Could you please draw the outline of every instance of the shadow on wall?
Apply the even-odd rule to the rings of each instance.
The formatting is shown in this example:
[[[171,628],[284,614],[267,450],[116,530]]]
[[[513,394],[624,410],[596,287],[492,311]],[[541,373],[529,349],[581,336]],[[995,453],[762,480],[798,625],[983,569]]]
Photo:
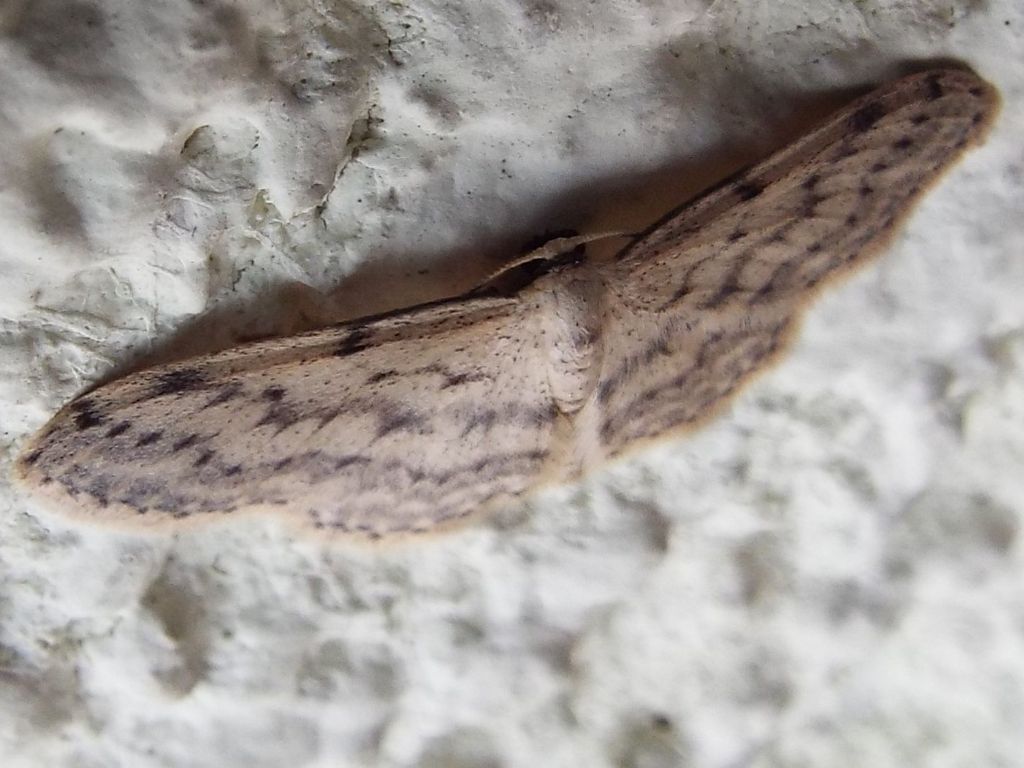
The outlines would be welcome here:
[[[501,267],[546,239],[571,229],[581,232],[638,232],[728,177],[769,154],[762,147],[781,148],[839,107],[867,89],[850,89],[809,95],[805,93],[786,100],[786,109],[773,109],[772,123],[763,125],[757,148],[738,140],[725,141],[697,159],[689,157],[650,172],[615,175],[578,182],[548,199],[543,215],[521,222],[515,229],[491,238],[469,242],[458,250],[436,253],[398,253],[366,262],[328,294],[296,281],[281,282],[255,297],[229,298],[188,322],[156,350],[111,372],[106,382],[130,371],[209,353],[261,338],[297,333],[459,295],[472,290]],[[589,244],[590,253],[619,249],[627,241],[622,237]],[[893,69],[896,75],[950,62],[933,60]]]

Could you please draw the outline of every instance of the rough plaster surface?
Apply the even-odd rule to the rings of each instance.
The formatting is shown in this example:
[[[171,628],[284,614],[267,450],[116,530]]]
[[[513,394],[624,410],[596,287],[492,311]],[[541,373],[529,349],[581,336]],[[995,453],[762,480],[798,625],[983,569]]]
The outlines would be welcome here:
[[[0,761],[6,767],[436,767],[1021,766],[1024,723],[1024,225],[1024,12],[1017,0],[825,0],[821,2],[482,0],[460,2],[328,0],[13,0],[0,7],[0,439]],[[946,57],[966,60],[1003,90],[1005,110],[990,140],[929,196],[885,259],[824,299],[809,316],[796,351],[709,429],[452,535],[395,549],[319,545],[270,522],[242,521],[171,536],[139,536],[72,524],[12,490],[6,480],[18,443],[79,389],[145,357],[179,356],[463,291],[545,230],[634,227],[793,136],[855,87],[896,75],[904,61]]]

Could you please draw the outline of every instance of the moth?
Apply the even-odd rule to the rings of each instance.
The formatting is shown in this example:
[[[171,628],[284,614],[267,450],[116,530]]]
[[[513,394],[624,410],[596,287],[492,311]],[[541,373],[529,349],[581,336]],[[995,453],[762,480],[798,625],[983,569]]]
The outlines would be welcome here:
[[[804,305],[826,284],[868,262],[886,244],[924,190],[968,147],[981,139],[999,107],[995,89],[969,71],[945,67],[900,78],[851,103],[807,135],[664,217],[614,255],[587,258],[568,248],[586,237],[556,245],[518,262],[466,295],[286,338],[257,342],[202,357],[134,373],[79,395],[30,440],[16,463],[15,474],[34,493],[89,519],[163,525],[257,512],[274,513],[308,530],[375,538],[432,531],[524,495],[545,484],[567,482],[648,442],[703,424],[788,346]]]

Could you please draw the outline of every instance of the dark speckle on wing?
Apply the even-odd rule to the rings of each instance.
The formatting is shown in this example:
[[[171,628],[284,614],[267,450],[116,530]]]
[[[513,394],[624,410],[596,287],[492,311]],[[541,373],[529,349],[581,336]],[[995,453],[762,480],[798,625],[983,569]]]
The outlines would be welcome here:
[[[379,438],[397,431],[405,431],[410,432],[419,431],[427,427],[429,421],[426,416],[409,407],[395,403],[392,404],[378,413],[378,425],[377,434]]]
[[[223,385],[217,390],[216,394],[202,406],[203,410],[222,405],[238,397],[243,392],[243,387],[241,383],[236,381],[232,381]]]
[[[125,420],[118,423],[113,426],[106,432],[105,437],[110,438],[116,437],[124,433],[130,429],[131,423]]]
[[[334,353],[335,356],[344,357],[355,354],[365,349],[369,346],[368,340],[370,335],[366,328],[358,326],[351,329],[338,345]]]
[[[850,128],[857,133],[862,133],[872,128],[886,113],[885,108],[880,104],[876,102],[871,102],[866,104],[854,113],[850,118]]]
[[[748,201],[760,195],[764,190],[764,186],[754,181],[749,180],[739,184],[735,187],[735,191],[740,200],[744,201]]]
[[[205,378],[199,370],[192,368],[186,368],[164,373],[157,376],[150,393],[153,398],[172,394],[179,394],[203,388],[206,383]]]
[[[106,422],[106,417],[100,413],[99,409],[95,402],[89,397],[84,397],[77,400],[71,404],[70,409],[75,413],[74,422],[76,427],[80,430],[86,430],[100,425]]]
[[[151,445],[159,441],[163,434],[163,430],[154,430],[141,435],[136,442],[136,447],[143,447]]]

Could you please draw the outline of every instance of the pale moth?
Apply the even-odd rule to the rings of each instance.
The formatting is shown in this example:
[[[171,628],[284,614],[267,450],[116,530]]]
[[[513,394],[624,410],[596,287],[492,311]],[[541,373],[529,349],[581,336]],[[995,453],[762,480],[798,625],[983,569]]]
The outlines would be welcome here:
[[[849,104],[807,135],[667,216],[612,257],[587,258],[549,248],[463,296],[287,338],[263,341],[129,375],[78,396],[30,440],[17,461],[16,475],[35,493],[87,519],[158,525],[266,511],[323,534],[348,533],[370,538],[435,530],[549,484],[569,481],[641,444],[703,423],[788,345],[801,310],[823,285],[868,260],[882,248],[920,195],[964,150],[983,136],[998,107],[996,90],[967,70],[931,70],[894,81]]]

